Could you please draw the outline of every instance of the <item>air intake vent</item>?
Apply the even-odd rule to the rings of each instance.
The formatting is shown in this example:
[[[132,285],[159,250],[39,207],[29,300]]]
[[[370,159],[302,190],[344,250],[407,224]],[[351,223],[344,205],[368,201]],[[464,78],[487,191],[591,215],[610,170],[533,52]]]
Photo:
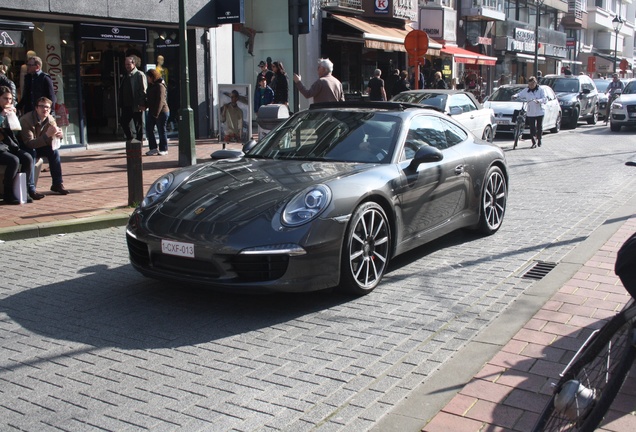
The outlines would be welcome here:
[[[536,280],[540,280],[544,278],[552,269],[556,267],[557,263],[539,261],[522,276],[523,278],[527,278]]]

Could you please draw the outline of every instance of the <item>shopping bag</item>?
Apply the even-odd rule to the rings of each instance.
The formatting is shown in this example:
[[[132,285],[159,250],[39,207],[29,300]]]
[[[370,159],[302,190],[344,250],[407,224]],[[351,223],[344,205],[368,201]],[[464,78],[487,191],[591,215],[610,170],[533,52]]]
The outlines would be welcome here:
[[[15,112],[14,113],[13,111],[8,113],[6,117],[9,125],[9,128],[13,131],[20,131],[21,129],[21,125],[19,120]]]
[[[22,204],[27,203],[27,192],[26,177],[26,173],[19,173],[14,177],[13,191],[15,198]]]

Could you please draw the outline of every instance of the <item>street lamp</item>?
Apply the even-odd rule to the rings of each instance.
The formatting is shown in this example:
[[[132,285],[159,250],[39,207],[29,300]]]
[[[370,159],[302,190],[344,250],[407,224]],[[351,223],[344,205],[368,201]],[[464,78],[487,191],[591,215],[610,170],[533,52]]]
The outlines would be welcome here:
[[[539,36],[540,9],[543,5],[545,0],[535,0],[536,6],[535,32],[535,42],[534,59],[535,75],[537,77],[539,68],[538,65],[538,58]]]
[[[613,28],[615,33],[615,50],[614,73],[616,73],[617,69],[617,60],[618,34],[623,26],[623,22],[622,19],[618,16],[616,16],[612,21]]]

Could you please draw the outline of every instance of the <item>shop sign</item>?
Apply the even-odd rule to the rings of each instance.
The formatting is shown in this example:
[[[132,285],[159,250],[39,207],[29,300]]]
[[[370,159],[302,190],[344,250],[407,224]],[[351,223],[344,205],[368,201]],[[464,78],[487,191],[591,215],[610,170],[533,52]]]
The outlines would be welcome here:
[[[564,47],[554,45],[550,44],[545,44],[544,53],[545,55],[553,57],[562,58],[566,58],[567,56],[567,49]]]
[[[237,1],[235,0],[216,0],[216,25],[245,23],[244,12],[244,0]]]
[[[147,32],[146,28],[118,26],[111,26],[87,24],[80,24],[80,38],[85,39],[109,41],[122,42],[138,42],[147,43]]]
[[[535,41],[536,41],[534,32],[532,31],[520,28],[516,28],[514,40],[515,50],[533,52],[535,45]]]
[[[483,37],[478,37],[477,39],[477,43],[483,45],[492,45],[492,40],[491,38]]]
[[[0,27],[0,47],[17,48],[22,48],[22,32],[14,30],[4,30]]]
[[[420,9],[420,29],[424,31],[431,37],[443,39],[446,41],[456,41],[456,35],[455,31],[456,23],[456,14],[446,13],[446,10],[438,9]]]
[[[394,5],[393,12],[393,18],[401,18],[413,21],[416,19],[417,13],[417,8],[412,6],[415,4],[410,0],[393,0]],[[382,1],[384,1],[389,4],[389,0],[375,0],[376,4]]]
[[[574,48],[576,45],[576,39],[572,38],[568,38],[566,41],[566,47],[570,48]]]
[[[389,12],[389,0],[375,0],[374,3],[374,10],[375,14],[388,14]]]

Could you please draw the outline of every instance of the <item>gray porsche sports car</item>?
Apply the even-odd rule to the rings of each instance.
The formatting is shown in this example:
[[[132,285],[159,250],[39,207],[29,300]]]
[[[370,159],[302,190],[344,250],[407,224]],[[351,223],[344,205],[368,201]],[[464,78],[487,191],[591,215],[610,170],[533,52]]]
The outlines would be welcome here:
[[[314,104],[307,110],[295,114],[238,157],[212,161],[180,169],[159,178],[151,187],[141,205],[132,214],[127,227],[127,239],[132,266],[144,275],[158,279],[183,281],[236,291],[259,290],[295,292],[317,290],[335,287],[360,295],[371,292],[382,279],[391,258],[456,229],[468,226],[490,235],[500,228],[505,214],[508,186],[508,173],[504,153],[497,146],[477,138],[450,117],[432,108],[393,102],[363,103],[342,102],[330,104]]]

